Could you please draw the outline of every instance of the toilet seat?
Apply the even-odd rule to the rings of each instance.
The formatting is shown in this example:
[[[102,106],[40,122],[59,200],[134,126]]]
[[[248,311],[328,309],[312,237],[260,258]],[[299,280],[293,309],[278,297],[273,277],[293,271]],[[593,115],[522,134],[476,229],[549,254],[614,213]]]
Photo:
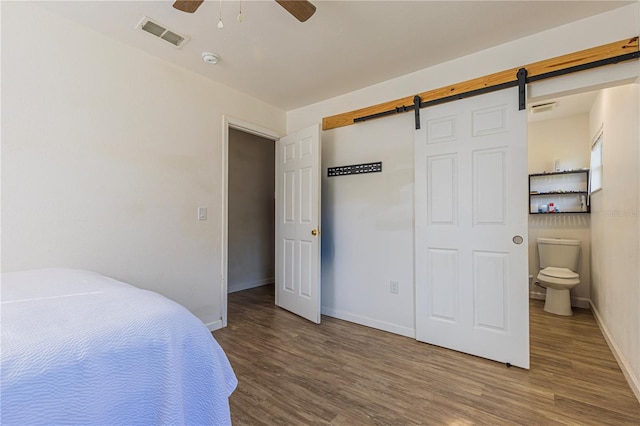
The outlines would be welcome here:
[[[576,273],[567,268],[550,267],[546,267],[540,271],[537,278],[541,281],[552,284],[567,285],[576,285],[580,283],[579,274]]]
[[[576,273],[567,268],[550,267],[546,267],[540,271],[540,274],[551,277],[556,278],[563,278],[565,279],[578,278],[580,275]]]

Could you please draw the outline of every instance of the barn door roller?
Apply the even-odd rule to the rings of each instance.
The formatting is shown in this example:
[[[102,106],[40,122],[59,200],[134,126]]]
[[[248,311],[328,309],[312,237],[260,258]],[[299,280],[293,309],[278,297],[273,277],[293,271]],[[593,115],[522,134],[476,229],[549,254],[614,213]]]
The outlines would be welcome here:
[[[527,70],[524,68],[520,68],[517,73],[518,90],[519,102],[519,110],[526,110],[526,96]]]

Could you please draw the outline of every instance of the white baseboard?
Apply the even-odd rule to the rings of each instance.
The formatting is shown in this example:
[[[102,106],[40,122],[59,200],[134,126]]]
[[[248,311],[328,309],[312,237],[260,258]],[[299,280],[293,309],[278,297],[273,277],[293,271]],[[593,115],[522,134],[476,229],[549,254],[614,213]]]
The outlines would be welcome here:
[[[272,284],[275,282],[275,277],[267,278],[260,280],[251,282],[237,283],[229,284],[228,293],[232,293],[262,286]]]
[[[621,369],[629,385],[639,402],[640,402],[640,378],[634,376],[633,371],[626,359],[613,339],[594,304],[591,302],[591,308],[597,323],[606,341]]]
[[[574,307],[589,309],[590,307],[590,299],[579,297],[571,297],[571,305]]]
[[[347,312],[334,310],[326,307],[321,307],[321,314],[362,325],[369,327],[415,339],[415,329],[401,326],[395,324],[389,323],[350,313]]]
[[[574,307],[588,309],[590,308],[590,299],[579,297],[575,297],[571,296],[571,306]],[[530,291],[529,295],[530,299],[545,300],[546,296],[546,293],[533,291]]]
[[[532,299],[541,300],[545,300],[546,296],[546,294],[541,292],[538,292],[530,291],[529,298]]]
[[[222,320],[218,320],[213,322],[207,323],[205,325],[209,330],[210,331],[214,331],[222,328],[223,324]]]

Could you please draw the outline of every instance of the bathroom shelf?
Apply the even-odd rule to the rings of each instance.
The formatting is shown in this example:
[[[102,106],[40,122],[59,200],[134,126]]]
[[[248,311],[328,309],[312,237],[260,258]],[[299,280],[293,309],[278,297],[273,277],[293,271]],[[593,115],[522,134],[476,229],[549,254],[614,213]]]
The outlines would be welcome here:
[[[590,213],[590,209],[588,195],[589,173],[589,169],[583,169],[579,170],[574,170],[558,172],[529,174],[529,214],[547,214]],[[549,203],[553,203],[561,211],[555,212],[540,211],[539,206],[545,206],[547,209]]]

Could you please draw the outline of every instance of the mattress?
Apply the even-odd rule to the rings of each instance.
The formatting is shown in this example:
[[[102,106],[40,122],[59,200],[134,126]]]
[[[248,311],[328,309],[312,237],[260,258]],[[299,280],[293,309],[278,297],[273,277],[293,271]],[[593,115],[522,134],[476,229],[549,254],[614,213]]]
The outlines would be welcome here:
[[[225,354],[204,324],[182,306],[160,295],[91,272],[67,269],[45,269],[1,274],[1,424],[6,425],[68,424],[99,425],[172,425],[177,424],[222,425],[231,424],[228,398],[237,386],[237,380]]]

